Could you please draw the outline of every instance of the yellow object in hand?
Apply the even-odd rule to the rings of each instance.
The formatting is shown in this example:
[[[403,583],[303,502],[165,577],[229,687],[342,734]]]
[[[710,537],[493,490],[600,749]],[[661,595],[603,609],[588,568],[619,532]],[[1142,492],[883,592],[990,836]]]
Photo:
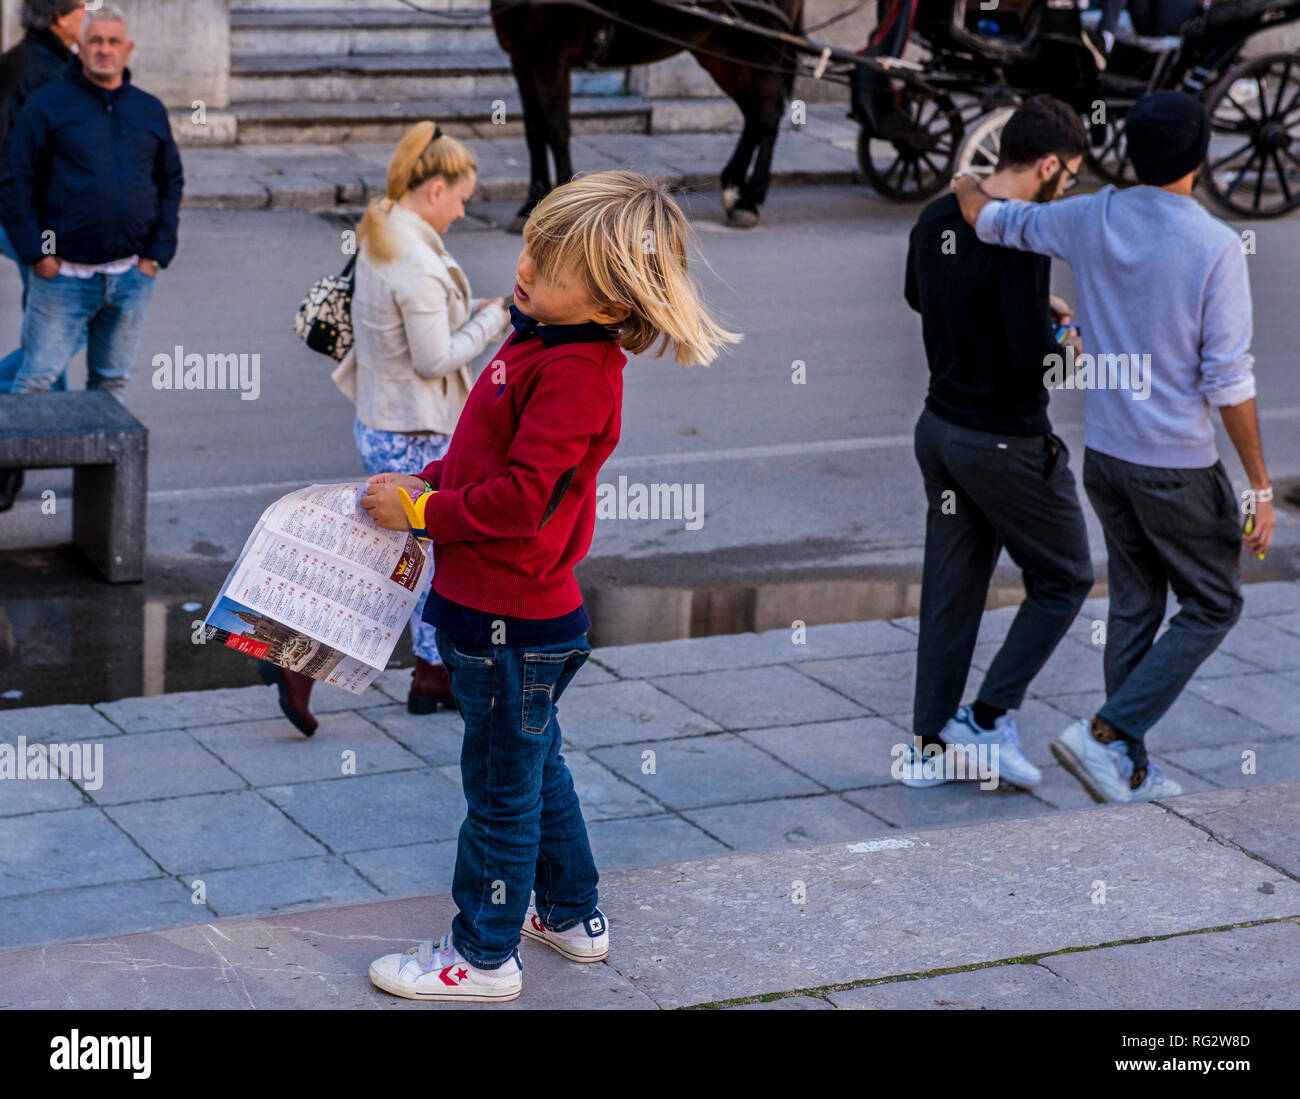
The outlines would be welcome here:
[[[1248,512],[1243,529],[1243,534],[1248,536],[1253,533],[1254,527],[1254,512]],[[1265,559],[1265,553],[1257,553],[1255,558],[1261,561]]]

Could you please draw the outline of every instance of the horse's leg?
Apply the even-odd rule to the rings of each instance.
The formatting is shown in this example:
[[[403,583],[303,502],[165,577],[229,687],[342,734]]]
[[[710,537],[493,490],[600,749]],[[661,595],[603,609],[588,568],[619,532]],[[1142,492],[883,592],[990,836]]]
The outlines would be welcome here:
[[[546,142],[550,149],[556,169],[556,186],[570,182],[574,174],[570,150],[571,128],[571,88],[570,69],[567,65],[552,74],[547,83],[547,98],[548,108],[544,113],[546,132]]]
[[[529,61],[511,60],[522,101],[525,133],[530,162],[530,185],[525,202],[518,210],[508,229],[511,233],[522,233],[524,223],[532,210],[549,191],[552,185],[549,172],[546,110],[542,92],[536,79],[536,71]]]
[[[740,198],[736,205],[736,214],[752,213],[754,222],[758,221],[758,211],[765,200],[770,184],[772,159],[779,131],[780,116],[784,109],[783,105],[774,113],[768,104],[764,104],[756,126],[760,134],[752,172],[742,190]]]
[[[736,148],[722,175],[723,204],[730,225],[745,228],[751,227],[759,221],[759,208],[765,197],[770,181],[771,160],[786,100],[785,81],[781,75],[758,72],[718,58],[697,55],[697,60],[712,76],[721,89],[738,105],[744,117],[744,127]],[[750,161],[757,155],[754,171],[750,172]]]
[[[747,120],[745,124],[732,156],[724,167],[721,175],[722,205],[729,220],[741,196],[750,162],[758,142],[758,137]]]

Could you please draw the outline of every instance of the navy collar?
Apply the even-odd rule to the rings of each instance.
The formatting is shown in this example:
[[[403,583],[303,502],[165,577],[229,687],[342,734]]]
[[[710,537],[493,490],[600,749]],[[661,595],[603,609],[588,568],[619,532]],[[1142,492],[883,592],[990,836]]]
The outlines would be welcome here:
[[[112,90],[107,89],[91,81],[85,74],[79,55],[70,54],[70,60],[65,71],[65,78],[96,94],[102,98],[110,96],[116,98],[125,94],[132,86],[132,75],[129,66],[124,71],[122,84]]]
[[[510,305],[511,322],[515,333],[512,344],[535,336],[539,337],[547,349],[564,343],[583,342],[607,342],[615,339],[616,335],[610,328],[593,321],[571,325],[544,325],[522,312],[515,304]]]
[[[25,37],[35,43],[39,43],[61,60],[66,60],[71,58],[75,55],[63,42],[52,29],[47,28],[40,30],[27,30]]]

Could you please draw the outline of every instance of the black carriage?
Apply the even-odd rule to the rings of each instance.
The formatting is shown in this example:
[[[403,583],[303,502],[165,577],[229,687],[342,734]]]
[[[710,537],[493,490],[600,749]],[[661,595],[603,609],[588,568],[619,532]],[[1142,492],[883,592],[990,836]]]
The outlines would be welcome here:
[[[1300,53],[1275,53],[1242,59],[1243,48],[1257,32],[1300,18],[1300,0],[1222,0],[1204,6],[1199,0],[1129,0],[1129,22],[1108,52],[1095,28],[1101,12],[1087,9],[1087,0],[879,0],[879,25],[852,76],[852,116],[860,123],[859,160],[864,177],[884,196],[898,200],[922,199],[940,191],[957,169],[992,170],[1002,123],[1024,96],[1045,92],[1070,103],[1091,126],[1094,148],[1089,162],[1100,175],[1114,182],[1135,182],[1123,148],[1123,119],[1135,100],[1153,90],[1181,89],[1201,97],[1211,117],[1212,141],[1202,181],[1215,199],[1232,212],[1247,217],[1277,216],[1300,204]],[[919,46],[924,56],[913,60],[904,55],[908,44]]]

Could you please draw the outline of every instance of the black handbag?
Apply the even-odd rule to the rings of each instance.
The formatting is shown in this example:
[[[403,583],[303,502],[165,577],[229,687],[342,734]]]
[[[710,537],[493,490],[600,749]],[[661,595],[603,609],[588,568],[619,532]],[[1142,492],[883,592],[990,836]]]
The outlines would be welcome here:
[[[309,348],[339,361],[344,359],[354,342],[351,312],[351,304],[355,287],[355,273],[356,255],[353,254],[340,276],[326,276],[313,285],[297,311],[294,322],[295,331]]]

